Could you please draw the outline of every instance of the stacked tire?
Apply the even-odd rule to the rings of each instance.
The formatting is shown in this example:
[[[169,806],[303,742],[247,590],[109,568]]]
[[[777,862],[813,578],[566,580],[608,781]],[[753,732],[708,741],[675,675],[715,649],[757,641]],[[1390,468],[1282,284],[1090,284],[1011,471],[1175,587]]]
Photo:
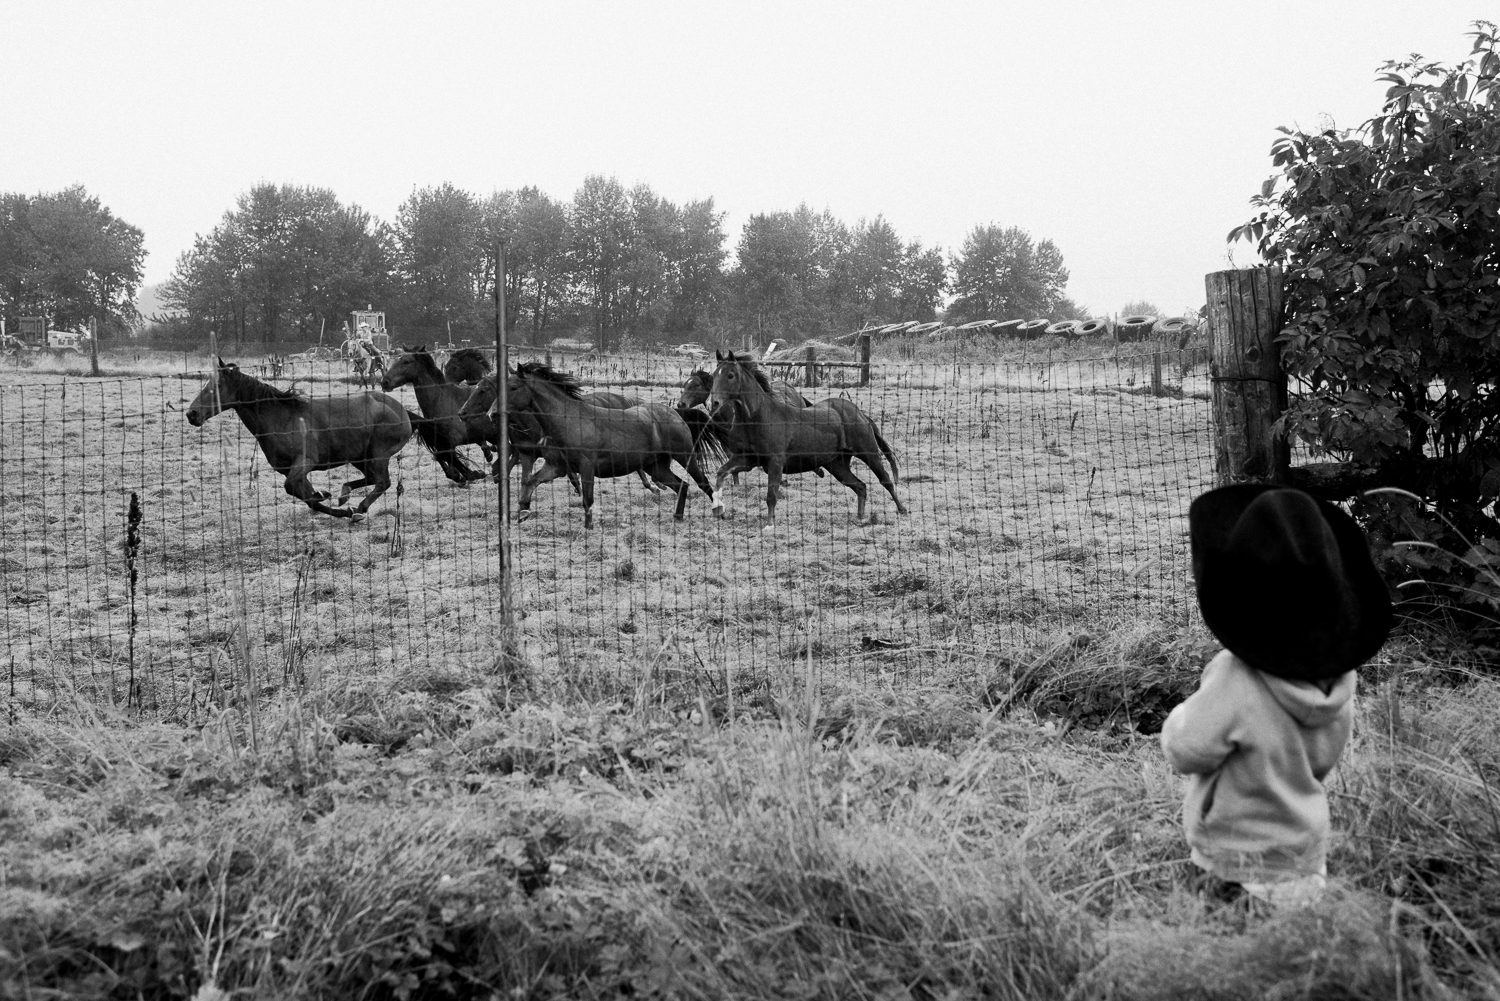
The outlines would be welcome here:
[[[1153,315],[1140,314],[1122,317],[1117,323],[1115,331],[1116,340],[1121,342],[1138,341],[1144,341],[1151,337],[1157,322],[1157,317]]]
[[[1165,343],[1180,349],[1185,347],[1198,328],[1197,319],[1193,317],[1175,317],[1158,321],[1155,332],[1156,336]]]
[[[1112,334],[1111,323],[1107,318],[1096,318],[1082,322],[1078,327],[1076,332],[1078,337],[1103,337]]]

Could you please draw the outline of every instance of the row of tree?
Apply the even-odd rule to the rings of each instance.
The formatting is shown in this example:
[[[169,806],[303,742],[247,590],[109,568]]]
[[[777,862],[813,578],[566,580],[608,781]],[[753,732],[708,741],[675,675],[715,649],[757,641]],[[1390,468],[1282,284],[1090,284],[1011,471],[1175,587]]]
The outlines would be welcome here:
[[[852,226],[806,207],[754,216],[745,224],[730,264],[721,214],[711,198],[677,205],[642,183],[626,190],[615,178],[590,176],[567,203],[530,187],[480,197],[448,184],[414,191],[387,225],[323,189],[263,184],[242,195],[214,229],[182,255],[162,297],[189,330],[216,329],[238,340],[264,342],[314,339],[357,308],[378,303],[401,340],[424,341],[486,338],[492,329],[497,245],[505,239],[508,324],[535,343],[563,333],[585,333],[603,348],[630,341],[736,340],[746,331],[764,337],[827,335],[875,322],[935,318],[951,294],[948,316],[956,321],[996,316],[1078,314],[1063,294],[1068,275],[1057,247],[1015,228],[977,226],[956,255],[901,238],[881,216]]]
[[[103,322],[105,334],[125,330],[136,318],[135,300],[145,256],[142,231],[118,218],[79,185],[58,192],[31,196],[14,193],[0,193],[0,312],[12,330],[20,316],[43,316],[57,329],[78,329],[94,317]]]
[[[955,254],[901,238],[883,216],[851,225],[807,207],[755,215],[743,227],[731,262],[721,213],[711,198],[677,205],[642,183],[626,190],[616,179],[595,175],[564,203],[532,187],[480,197],[449,184],[415,190],[388,224],[324,188],[263,184],[248,190],[180,259],[160,294],[170,315],[152,318],[164,330],[198,341],[212,328],[228,341],[278,343],[334,340],[352,310],[372,305],[387,311],[389,326],[405,341],[484,339],[493,328],[497,245],[505,241],[508,323],[523,337],[539,342],[561,334],[584,334],[604,348],[635,342],[819,336],[896,320],[945,318],[956,322],[991,317],[1080,315],[1063,294],[1068,275],[1058,248],[1017,228],[976,226]],[[54,327],[73,328],[99,317],[108,333],[133,325],[144,256],[142,232],[115,216],[80,186],[51,195],[0,194],[0,316],[45,315]]]

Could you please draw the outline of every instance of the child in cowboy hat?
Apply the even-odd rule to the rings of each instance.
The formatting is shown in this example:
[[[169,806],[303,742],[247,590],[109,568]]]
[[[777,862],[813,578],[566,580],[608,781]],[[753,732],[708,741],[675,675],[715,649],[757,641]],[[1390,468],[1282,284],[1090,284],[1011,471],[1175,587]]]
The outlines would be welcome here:
[[[1171,711],[1160,736],[1169,765],[1189,778],[1183,817],[1193,863],[1214,877],[1274,904],[1315,898],[1325,885],[1329,811],[1323,780],[1336,763],[1350,735],[1357,668],[1378,651],[1393,624],[1389,597],[1358,524],[1346,513],[1299,490],[1248,484],[1218,488],[1195,499],[1189,513],[1192,564],[1200,610],[1208,627],[1225,647],[1205,668],[1197,691]]]

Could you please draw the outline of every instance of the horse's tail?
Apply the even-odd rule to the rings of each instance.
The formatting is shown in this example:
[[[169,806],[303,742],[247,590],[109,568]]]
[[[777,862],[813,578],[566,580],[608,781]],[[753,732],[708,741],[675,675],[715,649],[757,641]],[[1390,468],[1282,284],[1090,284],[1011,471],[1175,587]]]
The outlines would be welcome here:
[[[899,485],[899,470],[893,450],[881,434],[879,428],[872,419],[865,417],[869,422],[877,443],[886,460],[890,464],[892,473],[892,482]]]
[[[694,453],[698,458],[722,462],[727,458],[726,441],[724,435],[724,429],[705,412],[696,408],[673,408],[687,425],[691,433]]]
[[[454,466],[465,477],[474,479],[481,478],[484,474],[467,460],[458,449],[445,441],[439,421],[408,410],[407,414],[414,431],[439,465],[450,478],[454,478]]]

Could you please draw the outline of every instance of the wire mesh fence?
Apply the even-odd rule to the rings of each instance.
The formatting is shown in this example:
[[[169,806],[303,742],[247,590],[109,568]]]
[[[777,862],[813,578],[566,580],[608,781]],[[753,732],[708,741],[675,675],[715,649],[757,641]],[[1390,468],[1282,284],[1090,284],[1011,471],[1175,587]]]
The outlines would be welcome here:
[[[1184,622],[1192,607],[1185,520],[1188,501],[1213,479],[1208,376],[1202,361],[1182,352],[1147,350],[1121,355],[875,361],[868,372],[834,367],[780,369],[809,400],[846,399],[873,421],[897,458],[903,514],[858,461],[853,469],[869,486],[869,524],[857,521],[855,494],[833,476],[784,477],[774,528],[766,527],[766,474],[748,470],[720,491],[723,519],[694,484],[679,522],[673,491],[651,492],[631,473],[596,481],[590,529],[566,475],[538,487],[528,517],[511,528],[517,631],[523,655],[543,674],[632,678],[672,670],[751,680],[811,654],[823,670],[873,684],[923,679],[956,655],[986,655],[1045,630],[1128,618]],[[499,489],[488,479],[457,485],[414,438],[391,459],[392,487],[358,523],[319,515],[287,493],[242,420],[227,412],[194,428],[183,412],[209,376],[204,358],[148,373],[91,380],[33,371],[0,371],[0,539],[6,696],[13,707],[40,709],[83,696],[172,718],[192,719],[228,699],[296,682],[357,699],[361,691],[438,673],[457,681],[493,670],[499,649]],[[586,387],[674,405],[695,363],[678,357],[587,357],[556,361]],[[245,373],[318,399],[363,391],[337,363],[307,361],[278,371],[245,362]],[[327,491],[359,475],[347,467],[312,476]],[[413,415],[421,411],[411,388],[392,393]]]

